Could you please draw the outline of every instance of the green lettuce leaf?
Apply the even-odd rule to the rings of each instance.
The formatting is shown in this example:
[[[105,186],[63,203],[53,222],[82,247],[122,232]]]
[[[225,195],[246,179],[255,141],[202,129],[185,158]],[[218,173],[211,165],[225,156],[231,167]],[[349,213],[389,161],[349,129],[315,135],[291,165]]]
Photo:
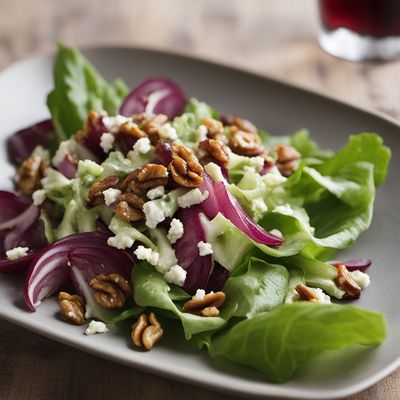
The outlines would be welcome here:
[[[116,82],[114,86],[107,83],[87,60],[75,49],[59,44],[59,50],[55,61],[53,74],[54,78],[54,88],[49,94],[47,100],[47,104],[51,114],[59,141],[64,140],[82,128],[85,120],[89,111],[106,111],[112,115],[117,114],[120,105],[127,92],[126,86],[120,81]]]
[[[274,264],[270,264],[260,259],[252,257],[247,264],[247,270],[243,273],[237,276],[231,276],[227,281],[223,289],[226,295],[226,301],[224,305],[222,315],[231,314],[233,316],[250,318],[256,314],[261,312],[268,311],[282,304],[286,294],[288,282],[288,273],[287,269],[280,265]]]
[[[156,269],[146,262],[140,262],[133,268],[132,275],[133,290],[135,303],[140,306],[145,307],[151,307],[167,311],[171,314],[180,319],[184,330],[185,336],[187,340],[191,339],[192,335],[207,331],[215,330],[221,327],[226,323],[225,319],[218,317],[204,317],[182,312],[180,307],[175,304],[173,300],[177,298],[177,290],[172,290],[170,286],[165,280],[162,275],[155,270]],[[181,292],[179,297],[183,296]]]
[[[386,332],[384,320],[381,314],[350,306],[327,304],[315,304],[307,302],[300,302],[281,306],[269,312],[259,314],[250,319],[240,322],[226,332],[213,339],[211,353],[231,360],[235,362],[253,367],[265,374],[268,379],[278,382],[285,382],[292,376],[295,371],[307,361],[326,350],[345,349],[354,345],[373,346],[379,345],[384,340]]]

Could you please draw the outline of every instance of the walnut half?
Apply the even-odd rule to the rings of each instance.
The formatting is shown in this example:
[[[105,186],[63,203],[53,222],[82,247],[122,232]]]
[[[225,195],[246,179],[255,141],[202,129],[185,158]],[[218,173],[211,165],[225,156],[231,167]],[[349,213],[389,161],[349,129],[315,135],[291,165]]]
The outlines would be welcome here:
[[[71,295],[65,292],[60,292],[58,298],[58,303],[60,308],[60,312],[63,318],[72,323],[78,325],[84,324],[85,320],[85,302],[82,296],[76,295]]]
[[[141,348],[143,347],[147,350],[149,350],[160,340],[163,335],[163,330],[154,313],[152,311],[148,317],[146,314],[141,314],[136,322],[132,327],[132,331],[131,336],[134,346]]]
[[[121,308],[125,305],[126,301],[132,294],[132,290],[128,281],[120,275],[115,273],[112,273],[107,275],[101,274],[92,279],[89,284],[95,291],[94,297],[97,303],[102,306],[109,309]]]
[[[199,314],[206,317],[215,316],[219,316],[219,308],[224,304],[225,300],[225,293],[221,291],[216,292],[211,292],[207,294],[200,300],[193,296],[191,300],[187,301],[183,306],[183,311],[195,314]]]
[[[46,165],[44,161],[41,157],[32,155],[23,162],[20,166],[17,179],[16,184],[21,193],[28,196],[32,194],[35,190],[39,188],[40,184],[40,180],[43,178]]]

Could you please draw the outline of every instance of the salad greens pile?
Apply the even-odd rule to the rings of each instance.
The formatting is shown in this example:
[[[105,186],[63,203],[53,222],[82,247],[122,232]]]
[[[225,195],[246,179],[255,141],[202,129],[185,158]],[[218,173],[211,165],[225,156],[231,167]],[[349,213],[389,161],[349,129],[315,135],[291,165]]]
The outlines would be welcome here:
[[[25,297],[28,307],[34,311],[42,300],[72,282],[86,304],[86,319],[98,319],[109,325],[125,320],[135,321],[140,314],[152,311],[164,322],[181,324],[185,338],[200,348],[207,348],[211,356],[224,358],[259,369],[270,381],[287,382],[299,366],[325,350],[344,349],[354,345],[377,346],[385,339],[385,323],[381,314],[344,304],[332,304],[331,300],[357,298],[370,281],[364,267],[347,265],[344,277],[330,261],[338,250],[350,247],[371,224],[376,187],[385,180],[391,153],[376,133],[362,133],[351,136],[347,144],[338,152],[319,148],[305,129],[284,137],[272,136],[239,117],[221,116],[207,104],[194,98],[187,100],[178,86],[165,78],[151,78],[129,93],[121,79],[110,85],[77,50],[60,45],[54,66],[54,87],[47,99],[52,121],[16,133],[9,141],[10,156],[19,164],[18,189],[26,197],[0,192],[2,208],[12,204],[15,212],[0,218],[4,257],[0,261],[0,271],[28,269]],[[132,283],[132,294],[122,308],[105,310],[96,300],[91,280],[97,275],[117,273]],[[185,312],[187,301],[204,301],[206,294],[223,291],[226,300],[208,316],[201,312]],[[184,160],[186,172],[192,168],[190,162],[202,165],[197,184],[181,185],[171,166],[179,157]],[[125,183],[134,181],[141,190],[139,176],[150,164],[169,174],[157,177],[159,183],[140,193]],[[38,178],[33,186],[26,175],[33,170]],[[223,151],[218,159],[212,151],[213,144]],[[31,222],[18,225],[22,214]],[[189,161],[184,159],[182,149],[193,158]],[[117,182],[106,187],[102,184],[113,179]],[[285,160],[285,151],[296,156]],[[32,232],[38,233],[33,244]]]

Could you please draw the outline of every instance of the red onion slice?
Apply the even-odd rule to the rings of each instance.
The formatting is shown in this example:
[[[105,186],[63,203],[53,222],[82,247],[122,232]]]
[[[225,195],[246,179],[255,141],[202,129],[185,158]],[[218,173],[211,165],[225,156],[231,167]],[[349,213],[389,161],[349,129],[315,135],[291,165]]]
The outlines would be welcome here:
[[[330,262],[329,263],[334,266],[343,265],[350,271],[357,270],[363,271],[370,267],[372,263],[373,262],[369,259],[362,258],[358,259],[355,259],[342,261],[338,260],[334,260]]]

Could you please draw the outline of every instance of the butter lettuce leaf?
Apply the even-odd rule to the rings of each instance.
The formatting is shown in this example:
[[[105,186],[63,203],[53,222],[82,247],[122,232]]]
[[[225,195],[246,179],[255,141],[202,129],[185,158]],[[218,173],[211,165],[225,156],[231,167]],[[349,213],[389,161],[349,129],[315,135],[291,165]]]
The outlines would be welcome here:
[[[225,332],[219,335],[212,341],[211,354],[229,359],[234,362],[250,366],[262,372],[270,381],[283,382],[288,380],[296,370],[310,359],[327,350],[339,350],[348,348],[354,345],[377,346],[384,340],[386,332],[385,323],[381,314],[350,306],[330,304],[318,304],[306,302],[299,302],[278,307],[269,312],[259,314],[249,319],[240,322]],[[200,338],[203,344],[207,344],[205,338]]]

